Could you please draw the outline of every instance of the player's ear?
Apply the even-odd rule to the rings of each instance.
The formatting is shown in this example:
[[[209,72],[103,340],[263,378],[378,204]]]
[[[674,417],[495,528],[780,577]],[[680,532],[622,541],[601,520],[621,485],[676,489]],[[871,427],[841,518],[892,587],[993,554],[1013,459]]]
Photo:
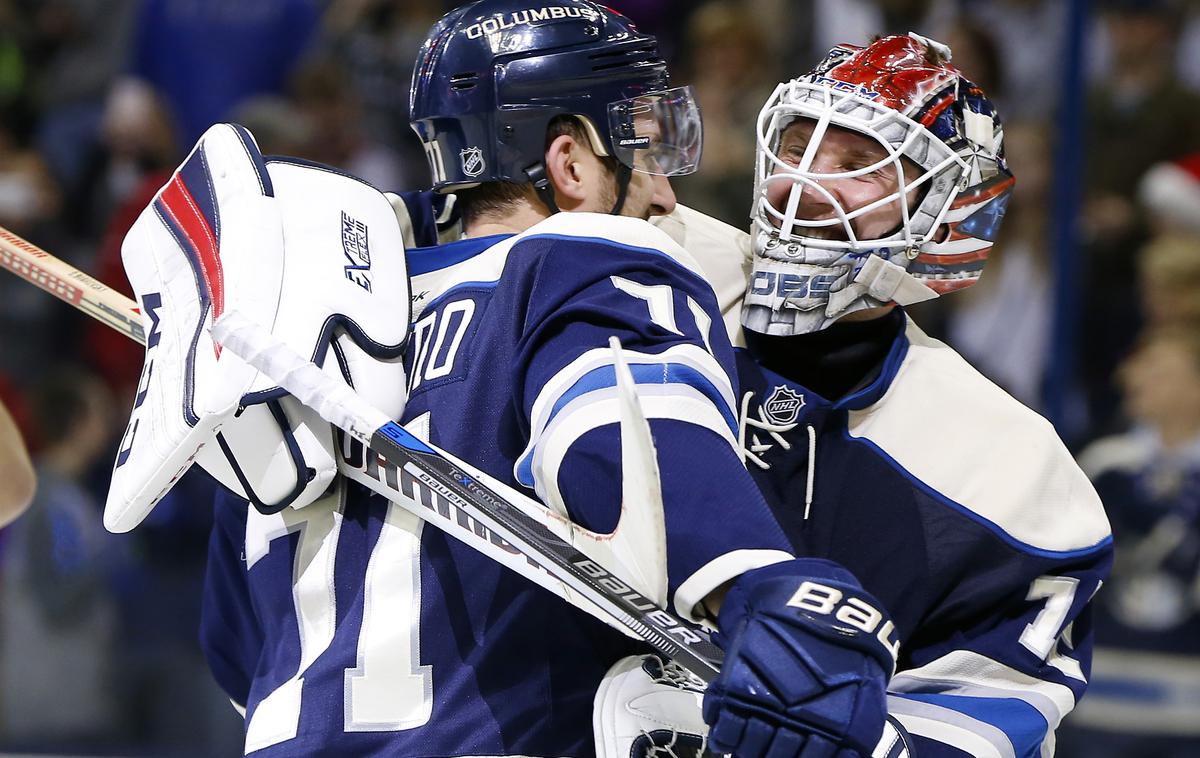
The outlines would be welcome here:
[[[587,150],[586,146],[582,145],[571,134],[562,134],[553,139],[546,151],[545,158],[546,171],[555,189],[558,206],[564,210],[572,210],[587,201],[586,179],[587,167],[584,154]]]

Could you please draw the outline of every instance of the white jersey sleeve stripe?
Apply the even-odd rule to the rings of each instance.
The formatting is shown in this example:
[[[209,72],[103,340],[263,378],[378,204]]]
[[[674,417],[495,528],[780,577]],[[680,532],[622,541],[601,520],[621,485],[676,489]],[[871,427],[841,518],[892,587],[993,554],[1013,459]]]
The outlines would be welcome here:
[[[1031,756],[1046,751],[1053,742],[1052,732],[1047,721],[1041,712],[1024,700],[1011,697],[989,697],[943,694],[910,693],[889,695],[889,712],[896,708],[903,708],[900,703],[908,702],[938,708],[945,714],[955,714],[981,725],[980,735],[991,734],[993,730],[1004,735],[1004,743],[1018,756]]]
[[[673,381],[684,381],[695,386],[706,386],[706,391],[713,396],[714,402],[731,421],[731,427],[736,434],[736,418],[734,394],[731,381],[713,356],[697,345],[678,344],[660,353],[648,353],[626,349],[622,353],[634,374],[635,382],[647,383],[654,378],[637,366],[673,364],[691,370]],[[615,383],[612,351],[607,348],[597,348],[584,353],[555,374],[544,386],[533,403],[531,414],[531,436],[536,437],[562,405],[561,398],[573,393],[578,394],[578,389],[588,375],[599,369],[606,369],[605,376]],[[658,379],[658,383],[672,380],[664,375]]]
[[[655,387],[677,392],[696,392],[707,397],[724,419],[732,435],[736,435],[738,422],[728,399],[706,374],[687,364],[671,362],[651,363],[635,362],[637,357],[629,356],[629,368],[640,395]],[[560,395],[535,429],[545,429],[564,408],[579,398],[594,392],[610,388],[616,385],[615,371],[611,363],[593,369],[579,378],[577,382]]]
[[[948,745],[976,758],[1016,758],[1016,754],[1007,736],[998,728],[950,709],[931,704],[888,696],[888,712],[899,721],[909,733]]]
[[[1074,695],[1068,687],[1033,677],[972,651],[956,650],[921,667],[897,673],[889,685],[889,691],[895,693],[930,693],[982,697],[1021,699],[1039,711],[1052,730],[1058,726],[1062,719],[1075,705]]]
[[[535,444],[518,461],[514,468],[516,479],[525,486],[532,487],[543,502],[565,517],[569,516],[558,486],[558,472],[571,446],[587,432],[600,427],[619,423],[620,407],[616,387],[591,392],[577,398],[567,405],[546,430],[534,440]],[[709,429],[726,441],[736,452],[736,442],[729,430],[726,420],[712,405],[708,398],[693,390],[653,386],[648,388],[639,387],[639,396],[644,414],[648,420],[657,419],[683,420],[691,424]]]
[[[705,620],[695,613],[701,601],[721,585],[752,569],[790,560],[794,560],[794,556],[784,551],[743,549],[730,552],[719,556],[700,568],[680,584],[674,595],[674,606],[676,613],[698,624]]]

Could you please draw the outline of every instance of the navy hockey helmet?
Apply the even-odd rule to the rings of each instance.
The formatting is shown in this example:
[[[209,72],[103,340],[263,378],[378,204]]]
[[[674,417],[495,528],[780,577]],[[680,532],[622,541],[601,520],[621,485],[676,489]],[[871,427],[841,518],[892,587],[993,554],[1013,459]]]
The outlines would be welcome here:
[[[414,71],[410,93],[411,123],[425,147],[436,190],[451,191],[493,181],[530,182],[545,188],[543,161],[548,124],[560,114],[580,117],[596,155],[616,157],[623,169],[670,176],[692,173],[698,164],[702,145],[700,114],[690,87],[668,89],[668,73],[654,37],[640,32],[626,17],[587,0],[481,0],[453,10],[434,25],[421,48]]]

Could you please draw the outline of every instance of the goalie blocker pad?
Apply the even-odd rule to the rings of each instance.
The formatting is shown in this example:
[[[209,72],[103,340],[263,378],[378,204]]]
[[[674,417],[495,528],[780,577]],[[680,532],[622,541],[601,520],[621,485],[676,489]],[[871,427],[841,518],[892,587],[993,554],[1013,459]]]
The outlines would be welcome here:
[[[269,381],[212,342],[208,332],[213,320],[227,310],[239,310],[397,418],[403,409],[405,380],[400,358],[408,325],[410,304],[401,225],[387,197],[366,183],[333,169],[288,158],[264,160],[248,131],[232,124],[212,127],[132,227],[121,251],[149,335],[142,381],[116,463],[105,512],[106,527],[123,532],[139,524],[194,459],[225,486],[266,512],[310,503],[325,491],[337,470],[332,427]]]

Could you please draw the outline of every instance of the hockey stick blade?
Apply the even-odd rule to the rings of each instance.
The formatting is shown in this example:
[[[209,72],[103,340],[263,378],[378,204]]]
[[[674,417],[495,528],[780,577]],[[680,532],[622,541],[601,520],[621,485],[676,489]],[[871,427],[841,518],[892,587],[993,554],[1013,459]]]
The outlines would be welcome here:
[[[317,366],[272,337],[266,330],[232,310],[221,317],[213,326],[214,339],[255,367],[329,421],[426,486],[512,545],[661,654],[672,659],[704,681],[712,681],[718,673],[723,654],[700,628],[666,611],[603,566],[526,514],[512,499],[523,496],[495,481],[486,484],[464,470],[465,466],[454,457],[418,439],[361,398],[351,388],[330,378]],[[407,509],[455,537],[455,529],[444,519],[430,519],[417,503],[396,501]]]

